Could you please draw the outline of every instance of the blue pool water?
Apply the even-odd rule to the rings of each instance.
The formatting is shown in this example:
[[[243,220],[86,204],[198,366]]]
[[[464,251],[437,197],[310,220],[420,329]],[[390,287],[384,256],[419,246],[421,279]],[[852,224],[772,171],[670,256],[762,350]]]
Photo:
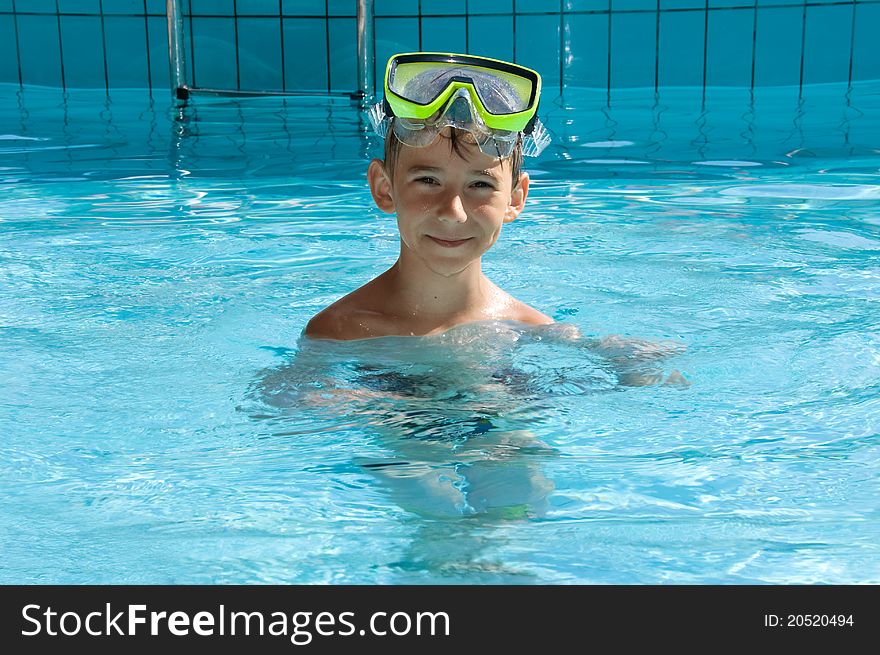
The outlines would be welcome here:
[[[527,207],[483,262],[488,276],[507,291],[582,333],[496,322],[461,326],[442,335],[340,344],[299,339],[308,317],[393,264],[397,249],[395,221],[373,207],[364,179],[366,160],[380,151],[346,100],[200,99],[185,120],[175,121],[165,101],[135,91],[98,94],[3,85],[0,94],[0,583],[879,583],[880,570],[880,84],[795,88],[727,89],[620,92],[607,108],[605,93],[574,89],[543,107],[555,143],[539,160],[525,162],[534,182]]]

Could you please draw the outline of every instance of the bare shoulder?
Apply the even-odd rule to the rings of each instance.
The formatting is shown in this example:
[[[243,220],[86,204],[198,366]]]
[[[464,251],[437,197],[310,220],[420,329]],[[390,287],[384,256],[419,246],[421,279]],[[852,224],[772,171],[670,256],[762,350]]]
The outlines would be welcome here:
[[[304,333],[307,337],[322,339],[341,339],[341,334],[344,323],[342,319],[342,313],[334,304],[324,309],[310,319],[305,328]]]
[[[318,339],[345,340],[363,339],[377,336],[378,326],[381,316],[377,313],[362,305],[356,291],[332,304],[313,317],[306,326],[304,334],[309,337]]]
[[[542,325],[551,324],[555,322],[554,320],[536,309],[518,300],[513,299],[513,305],[511,309],[511,319],[531,325]]]

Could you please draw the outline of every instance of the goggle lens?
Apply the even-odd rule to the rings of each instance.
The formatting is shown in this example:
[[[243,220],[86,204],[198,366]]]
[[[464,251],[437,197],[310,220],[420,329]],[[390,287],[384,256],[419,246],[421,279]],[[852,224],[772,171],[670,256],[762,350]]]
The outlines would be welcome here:
[[[428,124],[422,121],[414,121],[396,118],[393,123],[393,130],[399,141],[405,145],[418,148],[428,146],[436,140],[444,128],[456,129],[447,125]],[[489,133],[463,130],[468,135],[469,141],[478,146],[483,153],[492,157],[506,158],[511,155],[518,140],[518,132],[494,132]]]
[[[467,80],[472,84],[477,96],[473,101],[480,102],[486,111],[492,114],[499,115],[522,112],[529,109],[533,96],[534,81],[526,77],[505,71],[478,66],[458,63],[430,62],[400,62],[389,71],[388,87],[394,93],[408,101],[423,105],[433,102],[445,92],[453,82]]]

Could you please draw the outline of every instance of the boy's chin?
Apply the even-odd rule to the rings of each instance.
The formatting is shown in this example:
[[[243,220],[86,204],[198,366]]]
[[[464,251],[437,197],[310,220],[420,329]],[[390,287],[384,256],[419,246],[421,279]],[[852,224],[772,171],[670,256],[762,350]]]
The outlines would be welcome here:
[[[429,270],[442,277],[451,278],[462,273],[466,270],[478,260],[471,259],[465,260],[456,260],[440,261],[436,258],[424,260]]]
[[[403,250],[400,255],[412,261],[417,261],[434,274],[447,278],[452,278],[464,272],[475,264],[479,266],[483,252],[476,249],[470,252],[453,249],[446,249],[432,245],[420,244],[413,248],[408,247],[405,243],[402,243]]]

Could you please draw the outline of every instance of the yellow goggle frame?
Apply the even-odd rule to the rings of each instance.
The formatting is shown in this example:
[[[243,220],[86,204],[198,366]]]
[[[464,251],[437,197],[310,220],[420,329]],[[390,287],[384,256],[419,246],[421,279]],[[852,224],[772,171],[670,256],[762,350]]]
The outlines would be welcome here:
[[[536,71],[515,64],[488,58],[462,54],[421,52],[397,54],[390,58],[386,70],[384,84],[386,113],[403,118],[422,120],[427,120],[442,110],[459,89],[466,89],[477,112],[487,128],[529,134],[534,126],[541,89],[541,77]],[[465,76],[453,76],[424,103],[400,93],[400,78],[404,84],[417,75],[433,68],[474,69],[478,80],[485,75],[490,75],[503,81],[509,90],[513,90],[522,108],[493,107],[496,111],[491,111],[481,94],[480,88],[483,84]]]

